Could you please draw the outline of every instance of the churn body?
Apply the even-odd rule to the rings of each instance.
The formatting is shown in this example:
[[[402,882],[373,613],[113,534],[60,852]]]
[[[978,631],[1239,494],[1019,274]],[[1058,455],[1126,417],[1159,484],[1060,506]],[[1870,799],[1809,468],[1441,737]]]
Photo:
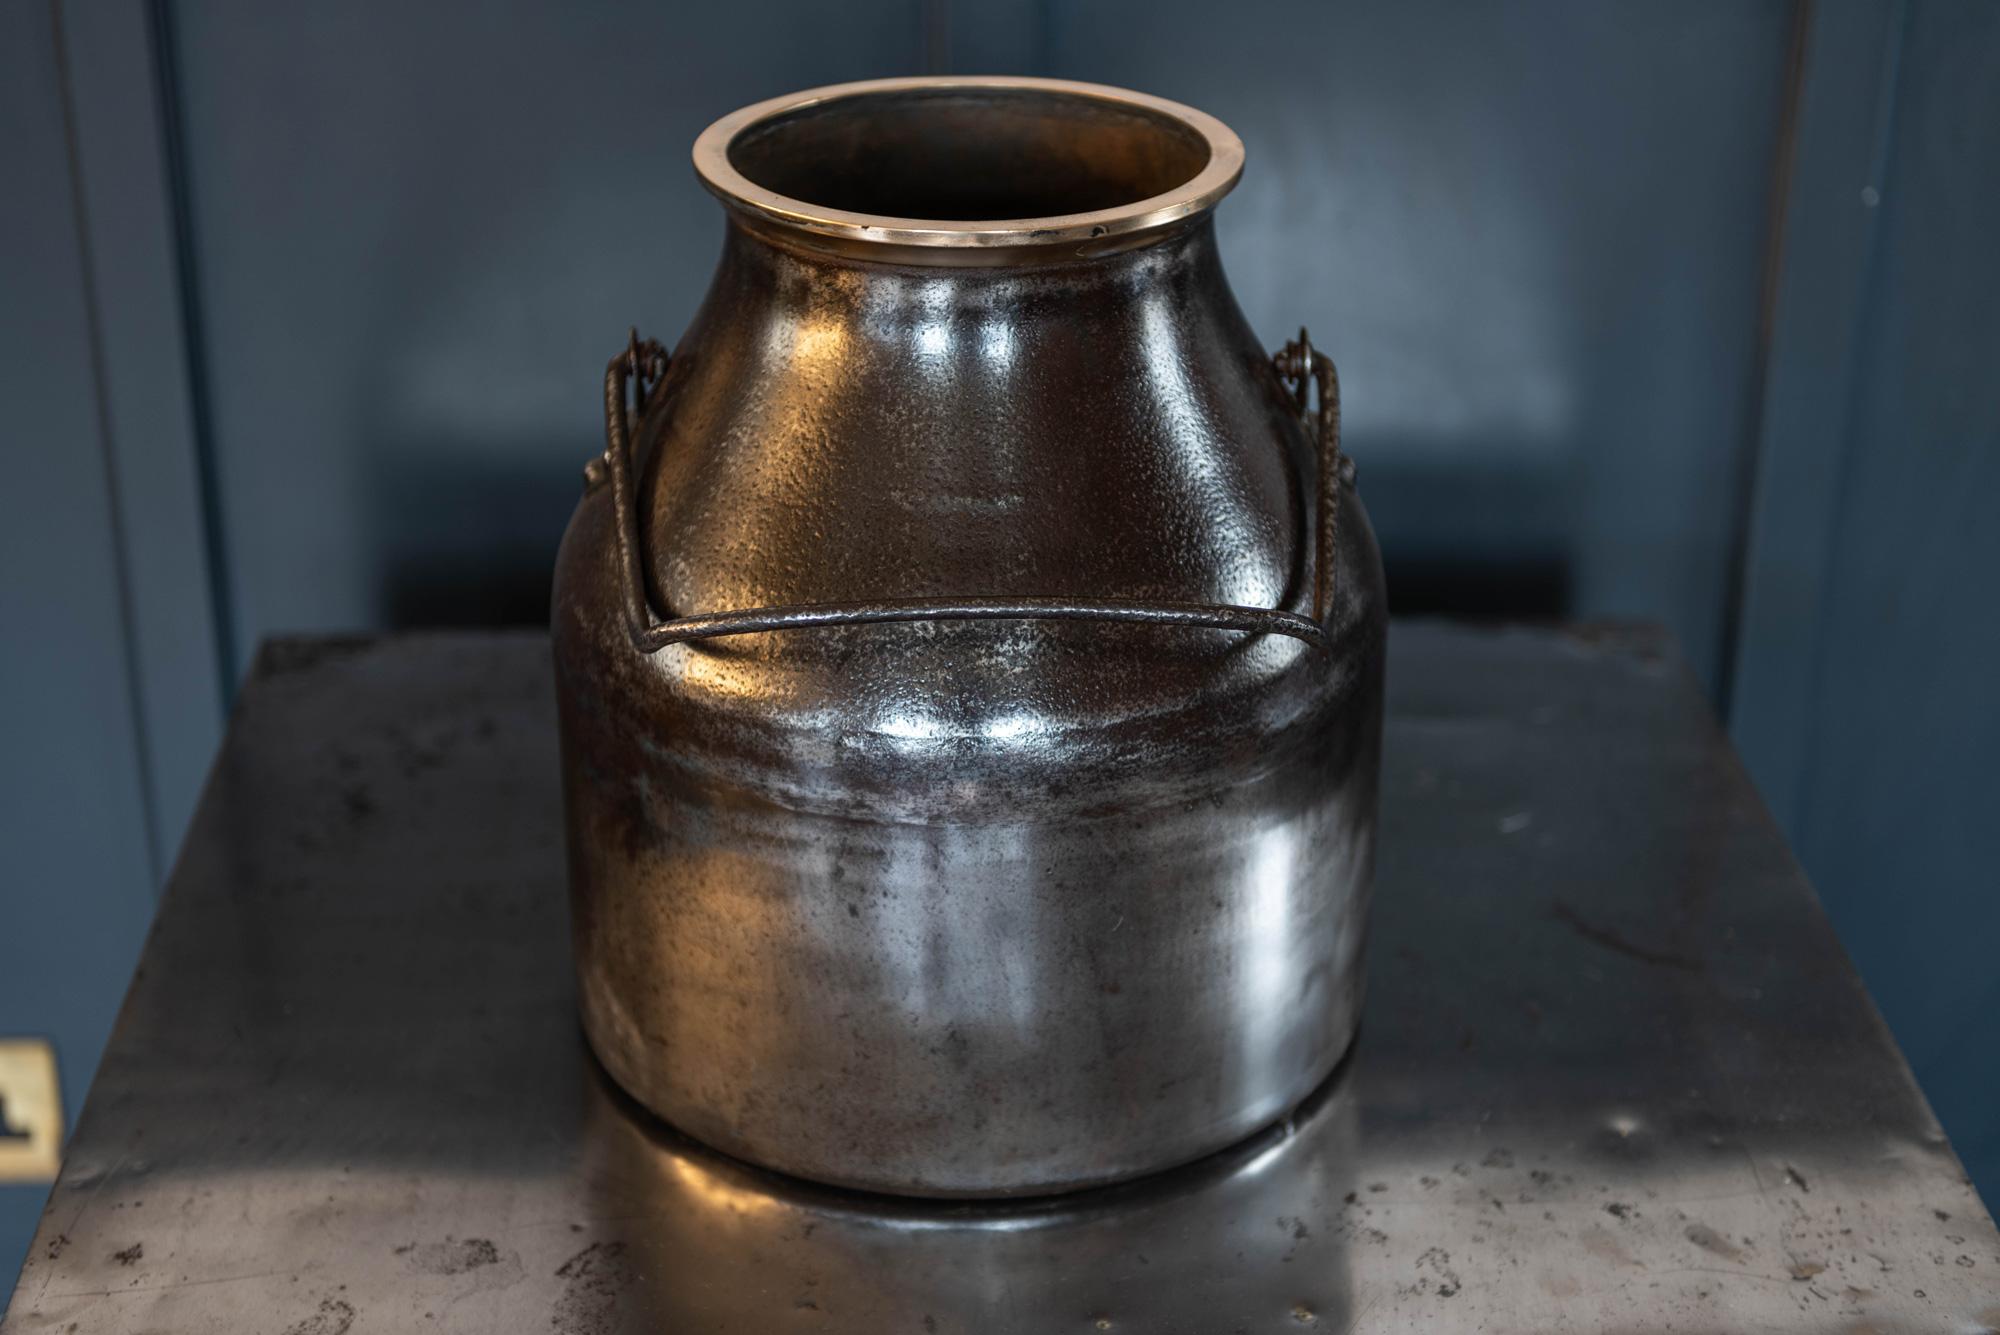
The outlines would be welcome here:
[[[635,344],[606,385],[611,446],[594,467],[558,560],[554,614],[576,956],[586,1033],[618,1083],[681,1130],[754,1163],[840,1185],[919,1195],[1015,1195],[1074,1189],[1166,1167],[1220,1148],[1280,1116],[1330,1074],[1354,1032],[1372,862],[1383,676],[1383,593],[1376,546],[1337,447],[1337,401],[1308,412],[1307,381],[1334,392],[1324,359],[1296,343],[1275,364],[1237,310],[1219,261],[1211,211],[1241,167],[1235,136],[1201,113],[1135,94],[1055,81],[926,79],[844,86],[745,109],[702,136],[696,166],[727,207],[723,253],[707,298],[669,357]]]

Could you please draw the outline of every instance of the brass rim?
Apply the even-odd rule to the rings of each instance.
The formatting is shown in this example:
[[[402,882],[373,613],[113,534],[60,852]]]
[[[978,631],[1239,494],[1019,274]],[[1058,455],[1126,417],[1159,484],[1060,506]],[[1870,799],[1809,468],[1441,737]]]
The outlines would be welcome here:
[[[1211,210],[1238,182],[1244,162],[1243,142],[1224,123],[1198,110],[1169,100],[1110,86],[1056,79],[992,76],[929,76],[852,82],[802,91],[747,106],[714,122],[695,140],[694,165],[705,186],[733,210],[790,230],[841,242],[965,251],[1068,248],[1119,249],[1141,236]],[[960,220],[916,218],[841,210],[786,196],[749,180],[730,161],[730,146],[750,128],[813,106],[870,95],[941,89],[1029,90],[1101,102],[1174,120],[1205,142],[1209,159],[1196,175],[1169,191],[1114,207],[1087,212],[1025,218]]]

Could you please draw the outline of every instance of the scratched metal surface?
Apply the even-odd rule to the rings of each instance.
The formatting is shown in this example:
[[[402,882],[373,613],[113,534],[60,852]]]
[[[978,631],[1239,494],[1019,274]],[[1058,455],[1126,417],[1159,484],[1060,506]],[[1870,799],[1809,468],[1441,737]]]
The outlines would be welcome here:
[[[1493,632],[1405,624],[1394,632],[1372,991],[1356,1055],[1286,1128],[1171,1177],[1037,1207],[904,1206],[777,1181],[704,1152],[636,1114],[595,1071],[577,1035],[568,962],[548,651],[537,635],[274,645],[244,698],[15,1295],[5,1331],[337,1334],[404,1331],[1096,1332],[1970,1330],[2000,1328],[2000,1240],[1800,876],[1680,667],[1644,635]]]

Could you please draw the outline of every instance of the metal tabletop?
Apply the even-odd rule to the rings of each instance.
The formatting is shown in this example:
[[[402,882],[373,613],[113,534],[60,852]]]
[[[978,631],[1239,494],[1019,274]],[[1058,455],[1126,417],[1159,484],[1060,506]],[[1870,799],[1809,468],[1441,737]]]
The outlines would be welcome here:
[[[2000,1327],[2000,1239],[1790,856],[1684,670],[1648,632],[1483,631],[1415,623],[1395,629],[1370,997],[1357,1051],[1291,1122],[1215,1159],[1131,1187],[1014,1206],[896,1203],[777,1179],[707,1152],[636,1111],[600,1075],[578,1037],[569,964],[550,673],[545,641],[530,634],[282,642],[268,646],[240,705],[12,1302],[5,1332],[537,1332],[1057,1332],[1979,1330]]]

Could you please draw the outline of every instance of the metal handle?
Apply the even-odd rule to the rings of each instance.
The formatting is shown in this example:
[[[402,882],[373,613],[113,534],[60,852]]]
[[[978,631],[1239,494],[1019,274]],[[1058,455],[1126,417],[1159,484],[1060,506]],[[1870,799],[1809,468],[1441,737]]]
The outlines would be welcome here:
[[[1297,337],[1273,356],[1273,366],[1281,378],[1291,381],[1295,404],[1303,414],[1313,387],[1317,386],[1318,420],[1315,436],[1318,449],[1318,481],[1314,607],[1314,622],[1323,624],[1333,604],[1340,492],[1354,482],[1355,465],[1340,449],[1341,405],[1338,372],[1332,359],[1317,354],[1303,325]]]
[[[1047,597],[884,600],[775,606],[656,619],[648,602],[641,565],[639,521],[630,460],[630,423],[642,416],[667,367],[668,355],[658,342],[631,335],[628,346],[608,363],[605,382],[606,450],[586,467],[586,483],[593,489],[609,480],[616,522],[625,616],[634,647],[649,655],[672,644],[738,634],[837,625],[944,620],[1098,620],[1290,635],[1324,650],[1329,644],[1323,621],[1331,600],[1336,515],[1340,488],[1352,480],[1352,465],[1340,454],[1338,381],[1331,362],[1315,354],[1303,329],[1300,338],[1274,356],[1274,368],[1292,383],[1293,396],[1302,413],[1314,383],[1319,391],[1319,477],[1314,615],[1310,618],[1284,610],[1225,605],[1107,599],[1089,602]]]

